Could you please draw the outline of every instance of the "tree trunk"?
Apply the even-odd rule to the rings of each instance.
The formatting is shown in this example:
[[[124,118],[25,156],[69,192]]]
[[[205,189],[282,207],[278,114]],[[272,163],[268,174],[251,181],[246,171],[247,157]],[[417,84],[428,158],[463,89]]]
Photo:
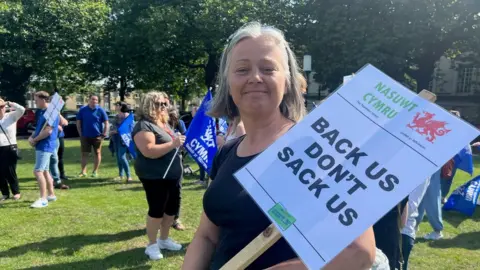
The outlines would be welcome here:
[[[16,67],[3,63],[2,66],[2,70],[0,73],[0,95],[7,100],[15,102],[21,104],[25,105],[26,103],[25,96],[32,72],[32,68],[22,67]]]
[[[121,76],[120,81],[120,86],[119,93],[120,99],[121,101],[125,101],[125,96],[127,87],[127,83],[126,76]]]
[[[418,93],[424,89],[429,90],[429,85],[433,78],[433,75],[435,67],[435,62],[439,60],[440,59],[435,59],[427,57],[425,57],[419,64],[419,68],[415,74],[414,79],[416,80],[417,84],[417,93]]]
[[[181,110],[184,111],[186,110],[186,100],[184,95],[182,95],[181,98]]]
[[[216,81],[215,81],[218,69],[219,68],[217,63],[218,55],[215,53],[210,53],[209,52],[207,65],[205,67],[205,84],[208,88],[212,87],[212,95],[215,91],[216,87]]]

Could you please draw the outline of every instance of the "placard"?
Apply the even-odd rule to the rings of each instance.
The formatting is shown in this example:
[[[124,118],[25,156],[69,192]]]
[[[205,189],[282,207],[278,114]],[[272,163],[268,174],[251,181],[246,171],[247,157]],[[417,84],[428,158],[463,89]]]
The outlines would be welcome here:
[[[476,128],[436,105],[418,96],[371,65],[367,65],[299,123],[234,175],[271,220],[303,261],[311,269],[319,269],[327,263],[404,198],[428,176],[439,170],[444,163],[451,158],[480,133]]]

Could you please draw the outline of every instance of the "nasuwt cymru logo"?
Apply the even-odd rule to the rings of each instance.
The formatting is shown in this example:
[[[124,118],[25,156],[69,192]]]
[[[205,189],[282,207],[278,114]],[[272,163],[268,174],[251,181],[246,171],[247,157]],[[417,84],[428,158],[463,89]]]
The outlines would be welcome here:
[[[215,138],[213,134],[214,132],[212,127],[213,125],[211,118],[209,122],[209,123],[204,135],[202,136],[201,137],[202,141],[210,148],[215,147]]]
[[[446,127],[448,123],[445,121],[434,120],[435,114],[429,112],[423,111],[423,113],[417,112],[413,119],[411,123],[407,124],[407,128],[408,127],[414,130],[419,134],[426,137],[426,140],[432,143],[436,140],[437,136],[443,136],[451,131],[451,130]]]

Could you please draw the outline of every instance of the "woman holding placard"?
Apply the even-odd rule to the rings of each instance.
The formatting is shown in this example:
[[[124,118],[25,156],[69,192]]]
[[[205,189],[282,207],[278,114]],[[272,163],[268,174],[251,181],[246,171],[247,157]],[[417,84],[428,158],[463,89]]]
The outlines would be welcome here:
[[[296,75],[299,71],[295,56],[280,31],[272,27],[266,27],[256,23],[251,23],[238,30],[231,38],[223,53],[220,65],[218,89],[210,111],[213,117],[226,117],[230,119],[240,117],[244,125],[246,134],[225,144],[217,154],[211,172],[212,182],[204,196],[204,209],[198,229],[186,253],[183,269],[219,269],[269,226],[271,222],[264,214],[250,196],[234,178],[232,174],[241,168],[284,134],[306,114],[300,83]],[[372,266],[375,255],[375,243],[372,229],[370,228],[338,255],[323,269],[368,269]],[[282,238],[271,247],[250,265],[250,269],[306,269],[289,244]]]
[[[179,207],[180,201],[179,187],[183,171],[181,159],[178,153],[178,148],[182,146],[185,140],[185,136],[179,134],[175,135],[168,123],[168,110],[169,104],[166,93],[161,92],[149,92],[143,97],[138,112],[139,120],[135,126],[132,134],[135,144],[137,156],[134,167],[136,173],[143,185],[146,195],[147,202],[149,207],[146,227],[149,243],[145,251],[146,255],[153,260],[163,259],[160,249],[164,249],[176,251],[181,250],[182,246],[169,238],[169,231]],[[156,238],[160,229],[160,239]]]

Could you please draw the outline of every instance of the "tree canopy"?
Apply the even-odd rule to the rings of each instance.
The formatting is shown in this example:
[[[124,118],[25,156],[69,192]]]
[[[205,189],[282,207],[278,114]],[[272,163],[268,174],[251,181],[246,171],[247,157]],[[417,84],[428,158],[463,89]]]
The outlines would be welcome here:
[[[22,1],[4,1],[0,6],[0,95],[21,102],[28,86],[50,89],[63,89],[65,93],[94,91],[92,81],[105,80],[104,90],[119,91],[121,97],[133,89],[140,90],[161,89],[183,100],[204,93],[208,87],[215,88],[219,59],[229,36],[242,25],[250,21],[257,21],[275,26],[283,31],[301,61],[304,52],[312,55],[315,78],[323,89],[335,89],[344,76],[356,71],[367,63],[373,64],[397,80],[408,85],[414,90],[426,89],[433,77],[436,62],[442,55],[459,60],[462,66],[479,64],[480,39],[480,2],[468,0],[395,0],[391,1],[373,0],[301,0],[297,1],[283,0],[163,0],[130,1],[126,0],[81,0],[45,1],[26,0]]]

